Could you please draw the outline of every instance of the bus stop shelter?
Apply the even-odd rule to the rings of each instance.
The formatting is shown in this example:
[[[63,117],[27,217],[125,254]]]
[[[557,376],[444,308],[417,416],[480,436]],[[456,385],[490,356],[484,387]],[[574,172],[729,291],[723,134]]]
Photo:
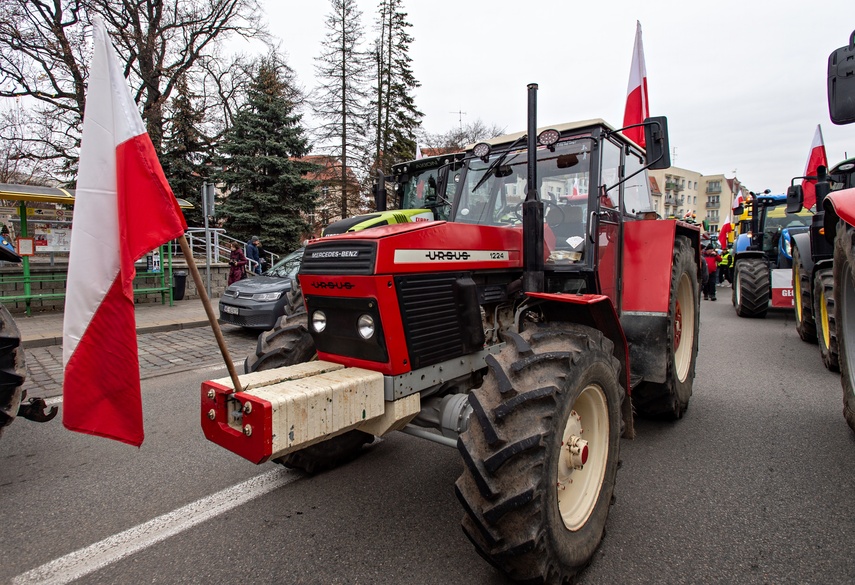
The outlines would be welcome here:
[[[14,207],[0,207],[0,215],[10,216],[12,224],[17,223],[15,242],[18,252],[22,257],[22,274],[0,274],[0,300],[9,303],[25,302],[27,315],[31,314],[31,303],[36,300],[64,299],[64,285],[58,291],[51,283],[58,283],[65,280],[65,274],[59,273],[34,275],[30,257],[40,253],[68,252],[69,248],[73,211],[59,205],[73,206],[75,190],[27,185],[5,184],[0,183],[0,200],[15,202]],[[138,270],[134,288],[135,294],[159,293],[163,304],[168,299],[172,305],[172,246],[161,247],[149,255],[145,271]],[[191,209],[194,205],[183,199],[177,199],[181,209]],[[36,225],[51,226],[39,234],[32,228]],[[47,207],[32,206],[32,202],[55,204]],[[53,289],[44,293],[45,284]],[[165,259],[165,267],[160,260]],[[36,240],[37,234],[42,239]]]

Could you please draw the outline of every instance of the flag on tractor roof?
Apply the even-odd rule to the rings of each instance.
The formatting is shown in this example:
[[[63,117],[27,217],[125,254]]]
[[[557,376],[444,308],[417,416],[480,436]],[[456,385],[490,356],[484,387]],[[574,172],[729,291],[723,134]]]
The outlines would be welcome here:
[[[820,166],[828,167],[828,163],[822,134],[820,125],[818,123],[812,142],[806,167],[804,172],[804,176],[817,176],[818,170]],[[815,206],[816,200],[815,186],[817,181],[814,179],[806,179],[802,181],[802,187],[804,195],[803,206],[808,209]]]
[[[144,439],[133,291],[134,262],[156,247],[184,234],[186,223],[165,177],[136,105],[132,98],[103,23],[97,21],[93,33],[93,54],[88,82],[70,251],[63,331],[63,425],[70,430],[109,438],[139,446]]]
[[[636,124],[641,124],[649,115],[649,109],[646,68],[642,43],[642,32],[640,22],[637,21],[637,29],[631,65],[623,124],[624,127]],[[622,131],[624,135],[642,147],[646,147],[643,127],[639,126]]]

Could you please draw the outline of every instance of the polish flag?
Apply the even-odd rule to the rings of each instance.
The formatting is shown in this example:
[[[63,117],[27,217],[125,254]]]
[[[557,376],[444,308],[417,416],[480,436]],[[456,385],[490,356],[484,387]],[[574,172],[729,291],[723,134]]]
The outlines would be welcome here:
[[[647,84],[647,76],[642,41],[642,32],[640,22],[637,21],[637,29],[629,79],[623,126],[627,126],[635,124],[641,124],[649,115],[649,106]],[[641,147],[645,147],[644,128],[639,126],[623,131],[623,134]]]
[[[823,139],[820,125],[817,125],[816,131],[811,146],[809,156],[803,176],[816,176],[820,166],[828,167],[828,163]],[[802,180],[802,186],[804,194],[804,199],[803,203],[804,207],[809,209],[815,205],[816,201],[815,185],[817,180]]]
[[[580,194],[579,192],[578,183],[578,178],[574,178],[574,181],[572,189],[572,193],[571,198],[578,198]]]
[[[744,199],[741,191],[740,190],[737,194],[735,199],[733,203],[732,209],[736,209],[741,205],[743,205],[744,201]]]
[[[142,444],[144,436],[133,292],[134,262],[156,247],[184,234],[186,223],[164,175],[135,103],[131,96],[103,23],[95,22],[93,33],[94,43],[85,110],[68,270],[63,337],[64,382],[63,387],[63,425],[70,430],[110,438],[137,446]]]
[[[719,231],[718,239],[721,247],[725,251],[727,247],[727,235],[732,231],[732,227],[730,215],[728,215]]]

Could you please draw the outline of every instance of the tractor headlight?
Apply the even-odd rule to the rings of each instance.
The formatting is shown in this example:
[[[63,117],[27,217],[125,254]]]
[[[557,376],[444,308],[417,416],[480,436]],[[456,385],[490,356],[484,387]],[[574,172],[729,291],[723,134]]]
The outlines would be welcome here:
[[[363,339],[367,340],[374,336],[376,328],[373,317],[367,314],[362,314],[357,321],[357,327],[359,334]]]
[[[252,295],[252,299],[258,301],[273,301],[277,300],[281,297],[282,293],[281,291],[279,292],[261,293],[257,293]]]
[[[313,330],[317,333],[322,333],[326,326],[326,321],[327,321],[325,313],[319,310],[312,313],[312,326]]]

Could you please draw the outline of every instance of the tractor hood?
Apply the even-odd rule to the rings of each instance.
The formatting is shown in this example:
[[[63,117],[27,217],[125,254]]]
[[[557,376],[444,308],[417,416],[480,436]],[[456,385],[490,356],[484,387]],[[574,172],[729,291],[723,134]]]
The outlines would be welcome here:
[[[329,237],[309,243],[304,254],[300,275],[358,275],[415,273],[424,272],[518,268],[522,267],[522,227],[502,227],[437,221],[379,227],[356,233]],[[454,242],[454,248],[445,246],[445,242]]]

